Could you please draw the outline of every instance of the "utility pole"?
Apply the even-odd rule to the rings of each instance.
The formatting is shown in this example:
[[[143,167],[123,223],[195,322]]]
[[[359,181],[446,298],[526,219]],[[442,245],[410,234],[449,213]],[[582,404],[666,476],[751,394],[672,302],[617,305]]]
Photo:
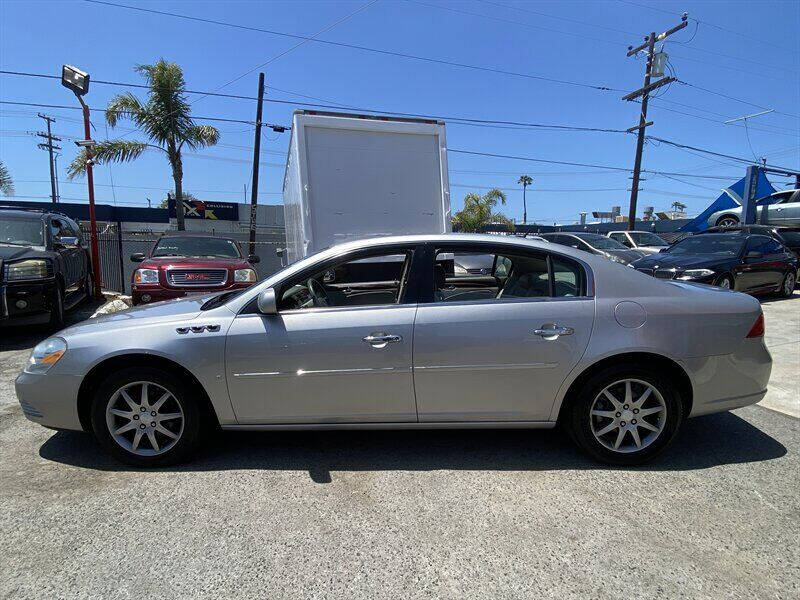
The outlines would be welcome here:
[[[665,77],[661,74],[654,74],[655,44],[687,26],[688,13],[684,13],[680,24],[660,34],[652,32],[645,38],[645,42],[636,48],[630,46],[626,56],[630,57],[646,49],[647,53],[646,68],[643,87],[623,97],[623,100],[630,101],[642,97],[639,124],[628,129],[629,133],[637,131],[637,142],[635,160],[633,172],[628,223],[627,230],[633,230],[635,224],[643,148],[646,127],[653,125],[653,121],[647,122],[647,111],[650,93],[655,90],[676,80],[674,77]],[[651,83],[652,77],[663,77],[655,83]]]
[[[50,177],[51,183],[51,199],[54,204],[58,202],[58,198],[56,190],[54,161],[53,150],[60,150],[62,147],[53,145],[53,141],[61,141],[61,139],[52,135],[51,130],[51,124],[55,119],[38,112],[38,116],[46,121],[47,133],[38,132],[34,135],[45,139],[48,143],[41,143],[36,145],[43,150],[48,150],[49,154]]]
[[[264,72],[259,73],[258,88],[258,98],[255,128],[254,153],[253,161],[250,217],[249,254],[255,254],[256,223],[259,175],[260,147],[261,139],[262,117],[264,90]]]
[[[56,196],[57,202],[60,202],[60,190],[59,186],[58,173],[57,160],[61,155],[57,153],[54,154],[55,174],[55,178]]]

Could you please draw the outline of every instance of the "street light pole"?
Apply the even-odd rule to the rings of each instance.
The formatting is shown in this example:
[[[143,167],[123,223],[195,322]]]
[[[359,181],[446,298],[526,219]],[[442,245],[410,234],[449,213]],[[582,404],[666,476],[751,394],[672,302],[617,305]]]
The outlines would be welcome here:
[[[85,139],[75,143],[79,146],[85,148],[86,154],[86,168],[88,189],[90,225],[91,257],[94,275],[94,298],[102,298],[101,285],[102,278],[99,257],[95,205],[93,175],[93,149],[94,143],[91,139],[90,109],[82,98],[88,92],[90,81],[90,75],[71,65],[63,64],[62,69],[62,85],[72,91],[82,106],[84,121],[84,133]]]
[[[83,109],[84,125],[84,132],[86,144],[85,148],[87,156],[86,167],[88,189],[89,205],[90,229],[91,257],[93,265],[94,275],[94,296],[98,299],[102,297],[101,284],[101,269],[99,259],[98,241],[96,219],[93,174],[92,146],[91,139],[90,109],[81,96],[77,94],[76,95]]]

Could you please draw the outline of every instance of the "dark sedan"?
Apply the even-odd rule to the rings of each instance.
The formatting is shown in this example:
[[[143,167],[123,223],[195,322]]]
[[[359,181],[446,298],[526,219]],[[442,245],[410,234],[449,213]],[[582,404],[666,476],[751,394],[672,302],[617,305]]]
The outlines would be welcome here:
[[[540,236],[550,242],[567,246],[594,254],[603,256],[614,262],[626,265],[645,256],[645,252],[628,248],[616,240],[600,234],[580,232],[560,232],[558,233],[545,233]]]
[[[636,261],[630,265],[639,271],[661,279],[674,279],[704,283],[753,294],[771,292],[777,292],[785,297],[791,296],[795,288],[798,265],[798,258],[782,244],[773,238],[763,235],[732,233],[712,233],[687,238],[661,252]]]

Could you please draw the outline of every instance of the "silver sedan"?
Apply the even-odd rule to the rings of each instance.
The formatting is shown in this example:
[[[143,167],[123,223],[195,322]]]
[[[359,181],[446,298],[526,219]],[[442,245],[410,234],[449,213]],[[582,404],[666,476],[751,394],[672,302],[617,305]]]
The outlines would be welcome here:
[[[794,189],[776,192],[770,195],[771,204],[756,207],[756,222],[761,223],[765,206],[767,207],[766,224],[784,226],[800,225],[800,190]],[[708,217],[707,222],[709,226],[722,226],[731,227],[739,225],[742,218],[742,206],[735,207],[715,212]]]
[[[686,418],[754,404],[765,395],[772,361],[763,341],[763,318],[758,301],[744,294],[678,281],[661,281],[605,259],[567,247],[513,237],[455,235],[378,238],[344,244],[313,255],[244,290],[159,303],[91,320],[67,329],[37,345],[15,386],[26,417],[46,427],[89,431],[118,459],[141,466],[158,466],[186,459],[199,444],[204,425],[236,430],[364,428],[551,428],[561,424],[592,457],[615,464],[635,464],[652,458],[670,443]],[[492,255],[492,272],[467,277],[454,274],[453,256],[470,253]]]

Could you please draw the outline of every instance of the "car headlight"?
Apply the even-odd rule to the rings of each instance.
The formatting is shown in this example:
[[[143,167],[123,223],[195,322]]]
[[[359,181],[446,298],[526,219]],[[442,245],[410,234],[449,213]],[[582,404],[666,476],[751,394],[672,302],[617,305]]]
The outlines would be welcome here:
[[[27,365],[25,371],[31,373],[46,373],[52,366],[58,362],[67,350],[67,343],[63,338],[57,337],[53,337],[45,340],[36,345],[32,352]]]
[[[5,281],[11,281],[35,279],[40,279],[48,277],[48,266],[47,261],[40,259],[30,259],[8,264],[5,266]]]
[[[454,264],[454,274],[457,275],[467,275],[468,273],[467,269],[460,265],[456,264]]]
[[[244,282],[251,283],[257,281],[257,276],[255,270],[248,268],[243,269],[239,269],[235,270],[234,275],[234,282]]]
[[[677,279],[684,280],[697,279],[702,278],[713,275],[715,271],[708,269],[691,269],[686,271]]]
[[[632,262],[627,264],[628,267],[636,269],[634,268],[636,268]]]
[[[137,269],[134,273],[133,283],[143,284],[156,284],[159,282],[158,271],[157,269],[148,269]]]

